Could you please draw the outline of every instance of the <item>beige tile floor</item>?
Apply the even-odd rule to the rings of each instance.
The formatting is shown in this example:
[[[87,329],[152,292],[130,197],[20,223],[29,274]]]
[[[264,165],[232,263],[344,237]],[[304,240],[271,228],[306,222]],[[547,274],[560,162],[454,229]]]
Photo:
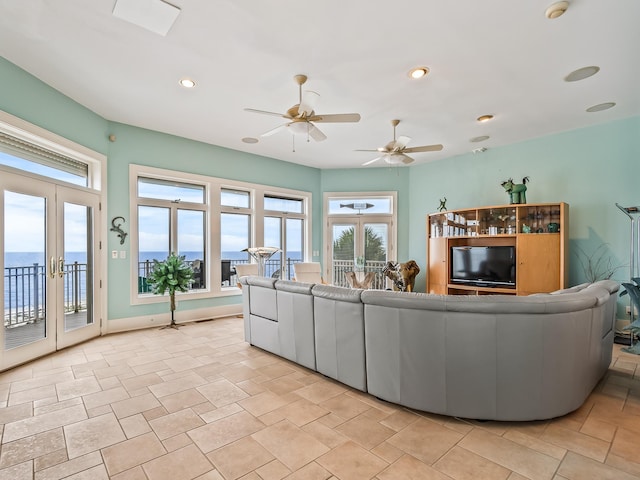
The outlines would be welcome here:
[[[497,479],[610,480],[640,479],[640,357],[622,353],[616,344],[613,364],[606,377],[579,410],[556,420],[524,423],[477,422],[411,411],[383,402],[244,343],[242,318],[231,318],[186,325],[178,330],[146,330],[104,336],[0,374],[0,480],[48,479],[186,480],[366,479],[389,480]]]

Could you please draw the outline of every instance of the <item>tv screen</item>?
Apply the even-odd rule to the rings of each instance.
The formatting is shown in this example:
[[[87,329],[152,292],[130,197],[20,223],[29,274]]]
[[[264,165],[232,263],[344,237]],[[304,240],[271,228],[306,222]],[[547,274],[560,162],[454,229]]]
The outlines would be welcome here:
[[[516,270],[515,247],[511,246],[461,246],[459,247],[451,247],[451,264],[450,279],[451,283],[466,284],[481,286],[515,288]]]

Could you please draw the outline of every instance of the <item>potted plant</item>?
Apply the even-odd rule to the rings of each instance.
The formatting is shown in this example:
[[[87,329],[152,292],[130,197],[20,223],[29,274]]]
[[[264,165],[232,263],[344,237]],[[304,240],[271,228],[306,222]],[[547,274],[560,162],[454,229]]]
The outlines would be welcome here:
[[[622,296],[628,294],[631,300],[632,318],[634,310],[640,311],[640,277],[632,278],[632,283],[621,283],[624,289],[620,295]],[[630,347],[621,349],[627,353],[640,354],[640,343],[633,344],[633,340],[640,335],[640,317],[628,325],[623,328],[623,330],[629,330],[631,335],[630,342]]]
[[[170,325],[162,328],[178,328],[174,318],[174,312],[176,308],[175,295],[177,291],[182,292],[186,292],[193,281],[193,271],[190,265],[185,261],[185,257],[172,253],[163,261],[154,260],[154,266],[148,281],[151,284],[153,293],[157,295],[163,295],[168,291],[170,299],[171,321]]]

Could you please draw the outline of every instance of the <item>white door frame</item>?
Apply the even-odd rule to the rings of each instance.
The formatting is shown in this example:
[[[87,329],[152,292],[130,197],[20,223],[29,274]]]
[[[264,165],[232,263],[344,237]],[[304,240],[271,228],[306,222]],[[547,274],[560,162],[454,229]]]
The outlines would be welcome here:
[[[0,210],[4,216],[5,202],[4,190],[44,198],[46,211],[45,244],[45,279],[46,336],[39,340],[7,350],[5,348],[5,330],[3,325],[0,335],[0,371],[74,344],[100,335],[103,315],[103,298],[100,287],[102,267],[100,245],[102,235],[101,230],[100,193],[83,187],[59,185],[54,181],[16,171],[3,171],[0,177]],[[64,275],[60,275],[61,257],[64,264],[63,239],[64,228],[62,211],[65,202],[91,206],[93,213],[92,217],[93,236],[93,324],[70,332],[64,332],[64,312],[63,287]],[[4,273],[5,230],[4,220],[0,227],[0,269]],[[4,288],[0,295],[4,310]]]

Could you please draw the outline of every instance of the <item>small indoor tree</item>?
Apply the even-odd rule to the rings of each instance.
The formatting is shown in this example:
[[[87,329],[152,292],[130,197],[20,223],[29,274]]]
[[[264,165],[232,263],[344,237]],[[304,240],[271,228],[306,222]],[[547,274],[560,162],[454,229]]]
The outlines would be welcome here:
[[[178,328],[174,318],[174,312],[176,308],[175,295],[176,292],[186,292],[193,281],[193,271],[190,265],[185,261],[185,257],[172,253],[163,261],[154,260],[154,264],[153,269],[149,278],[149,282],[152,286],[154,295],[163,295],[168,292],[170,299],[171,321],[170,325],[162,328]]]

